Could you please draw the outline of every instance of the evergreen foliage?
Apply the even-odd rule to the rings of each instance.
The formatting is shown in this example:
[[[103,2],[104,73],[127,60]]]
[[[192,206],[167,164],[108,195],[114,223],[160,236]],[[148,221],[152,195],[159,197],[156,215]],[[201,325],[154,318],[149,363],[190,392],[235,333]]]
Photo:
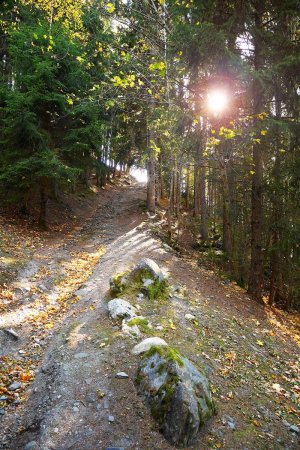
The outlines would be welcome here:
[[[223,249],[222,267],[258,300],[290,307],[299,305],[299,227],[299,162],[299,13],[297,0],[253,2],[192,0],[149,1],[55,1],[7,0],[0,7],[0,190],[2,199],[26,204],[38,188],[41,199],[41,224],[45,224],[46,200],[53,189],[65,189],[81,179],[88,184],[92,173],[102,187],[115,169],[144,164],[148,171],[148,209],[153,212],[158,205],[167,205],[167,224],[169,241],[178,246],[178,236],[189,228],[199,249]],[[216,88],[229,92],[229,107],[220,113],[207,109],[208,94]]]

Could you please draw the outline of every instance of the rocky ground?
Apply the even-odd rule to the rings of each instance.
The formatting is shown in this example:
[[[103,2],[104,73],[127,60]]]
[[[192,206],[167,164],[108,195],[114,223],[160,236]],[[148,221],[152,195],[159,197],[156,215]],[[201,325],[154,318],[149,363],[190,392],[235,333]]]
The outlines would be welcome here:
[[[218,413],[208,422],[191,448],[244,450],[279,449],[293,450],[299,447],[299,330],[295,316],[287,316],[275,310],[266,309],[250,300],[244,291],[234,284],[220,279],[212,272],[198,266],[192,257],[181,257],[152,235],[150,219],[144,211],[145,191],[143,186],[133,184],[114,188],[105,193],[98,207],[94,209],[89,221],[71,232],[48,238],[36,249],[31,249],[30,261],[22,268],[16,280],[5,288],[0,327],[1,348],[0,391],[1,434],[0,448],[7,449],[103,450],[110,447],[129,449],[173,449],[163,437],[136,390],[135,380],[139,357],[132,354],[132,347],[143,338],[152,335],[161,337],[209,375]],[[173,295],[159,300],[148,300],[142,297],[129,299],[154,327],[137,340],[125,335],[117,322],[110,320],[107,311],[107,303],[110,299],[109,280],[112,275],[127,270],[145,256],[153,258],[169,277]],[[120,372],[125,372],[129,378],[115,377]]]

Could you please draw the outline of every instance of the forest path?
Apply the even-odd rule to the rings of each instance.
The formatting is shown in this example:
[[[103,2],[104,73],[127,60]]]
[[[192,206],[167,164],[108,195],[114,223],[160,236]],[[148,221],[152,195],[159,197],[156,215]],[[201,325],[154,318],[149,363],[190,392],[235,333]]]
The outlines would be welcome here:
[[[153,258],[170,276],[170,282],[179,286],[177,295],[164,302],[145,300],[139,303],[141,313],[152,321],[155,332],[209,373],[219,413],[205,427],[192,449],[297,449],[297,432],[290,428],[299,425],[297,406],[299,390],[299,358],[294,331],[289,328],[286,319],[253,303],[242,290],[232,283],[225,283],[211,272],[197,266],[193,259],[180,258],[169,248],[153,237],[149,221],[143,211],[145,188],[136,184],[107,192],[104,200],[86,225],[64,241],[57,240],[56,245],[42,249],[24,270],[15,288],[23,299],[23,304],[12,312],[2,316],[3,326],[16,328],[20,336],[18,340],[1,333],[2,347],[12,367],[17,363],[19,368],[10,375],[20,376],[21,388],[7,394],[15,403],[11,403],[2,416],[0,448],[12,449],[67,450],[103,450],[110,446],[134,450],[172,449],[159,432],[147,409],[136,393],[134,382],[138,359],[131,351],[135,341],[121,333],[120,327],[109,320],[107,313],[109,278],[116,273],[126,270],[144,256]],[[129,375],[129,379],[118,379],[114,376],[121,370]],[[184,317],[187,313],[195,315],[195,319],[192,323]],[[35,380],[29,384],[30,371],[35,371]]]

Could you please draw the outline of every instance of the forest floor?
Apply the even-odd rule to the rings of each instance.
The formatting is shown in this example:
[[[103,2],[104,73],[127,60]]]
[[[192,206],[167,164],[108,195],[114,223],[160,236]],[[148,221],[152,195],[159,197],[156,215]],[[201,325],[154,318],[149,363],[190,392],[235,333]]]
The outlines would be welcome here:
[[[178,293],[167,300],[139,300],[138,307],[142,315],[150,319],[153,325],[151,333],[161,337],[208,373],[218,412],[202,430],[192,449],[218,449],[245,450],[280,449],[293,450],[300,447],[299,438],[300,419],[299,404],[300,385],[299,350],[299,322],[296,317],[256,304],[236,284],[222,280],[212,271],[198,265],[193,256],[180,256],[152,233],[153,220],[145,212],[145,187],[135,183],[120,183],[96,195],[78,210],[78,216],[72,225],[58,227],[44,235],[28,229],[19,232],[18,224],[0,220],[1,249],[0,264],[5,277],[2,281],[0,331],[0,421],[1,425],[0,448],[14,450],[22,449],[57,450],[103,450],[109,447],[119,447],[128,450],[174,449],[161,435],[147,408],[137,395],[134,381],[139,358],[130,353],[136,342],[122,333],[119,326],[108,319],[109,277],[129,268],[145,256],[152,258],[169,274],[170,284],[177,286]],[[128,373],[129,379],[119,379],[114,376],[120,371]],[[187,312],[196,317],[192,322],[185,318]]]

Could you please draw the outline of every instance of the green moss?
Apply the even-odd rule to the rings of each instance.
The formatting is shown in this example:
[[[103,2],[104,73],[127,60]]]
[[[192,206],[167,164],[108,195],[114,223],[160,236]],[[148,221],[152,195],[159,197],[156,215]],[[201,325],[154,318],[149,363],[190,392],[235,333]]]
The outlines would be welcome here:
[[[143,291],[147,296],[151,300],[157,299],[164,300],[168,298],[169,292],[168,284],[165,280],[161,281],[159,279],[155,279],[150,271],[144,269],[135,274],[132,275],[127,272],[118,273],[111,278],[110,288],[111,292],[120,296],[125,296],[133,299],[136,297],[137,293]],[[154,280],[152,284],[148,286],[144,286],[144,279],[149,279]],[[129,276],[126,283],[122,283],[122,279],[129,274]]]
[[[137,373],[136,378],[135,380],[137,384],[140,384],[142,382],[143,378],[143,374],[141,373],[141,369],[139,369]]]
[[[127,325],[131,327],[135,325],[145,325],[147,326],[149,322],[148,321],[148,320],[143,318],[137,317],[134,318],[129,321],[128,321]]]
[[[128,327],[132,327],[136,325],[139,326],[140,330],[144,333],[147,333],[149,330],[149,320],[137,317],[136,317],[127,322]]]
[[[157,278],[152,284],[146,287],[143,287],[143,289],[146,293],[149,299],[152,300],[156,299],[165,300],[168,298],[169,292],[167,284],[165,280],[161,281]]]
[[[168,346],[153,346],[145,353],[144,358],[147,358],[152,356],[157,353],[168,361],[172,361],[176,362],[181,368],[184,364],[184,363],[180,354],[177,350]]]
[[[128,272],[126,271],[122,272],[120,272],[116,274],[112,277],[112,279],[115,283],[119,283],[123,277],[127,275]]]
[[[164,420],[164,418],[168,411],[169,411],[170,405],[176,389],[176,387],[180,379],[177,375],[172,374],[168,374],[167,380],[160,388],[157,393],[157,396],[161,398],[160,405],[157,406],[153,403],[151,406],[151,413],[154,418],[157,422],[161,424]]]
[[[142,269],[133,275],[134,282],[135,281],[136,281],[140,283],[143,283],[143,280],[146,279],[150,279],[154,280],[154,277],[150,270],[144,269]]]
[[[113,293],[120,293],[124,291],[126,287],[126,283],[125,285],[122,281],[125,276],[129,273],[125,271],[126,272],[120,272],[116,274],[111,278],[110,285],[110,291]]]

